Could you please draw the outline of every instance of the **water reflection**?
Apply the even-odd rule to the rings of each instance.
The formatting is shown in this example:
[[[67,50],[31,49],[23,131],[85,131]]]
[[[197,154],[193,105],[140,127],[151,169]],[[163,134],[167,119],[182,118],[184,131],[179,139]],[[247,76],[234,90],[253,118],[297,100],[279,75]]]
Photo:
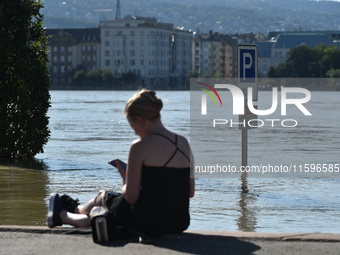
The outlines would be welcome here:
[[[256,210],[255,204],[257,200],[256,195],[251,193],[249,193],[248,187],[247,174],[245,171],[241,176],[241,189],[239,203],[241,215],[237,220],[238,230],[243,231],[247,231],[254,232],[256,228],[257,223]]]
[[[48,177],[46,167],[42,162],[35,160],[26,163],[4,162],[0,162],[0,225],[46,225],[46,220],[47,206],[46,201],[47,193]]]

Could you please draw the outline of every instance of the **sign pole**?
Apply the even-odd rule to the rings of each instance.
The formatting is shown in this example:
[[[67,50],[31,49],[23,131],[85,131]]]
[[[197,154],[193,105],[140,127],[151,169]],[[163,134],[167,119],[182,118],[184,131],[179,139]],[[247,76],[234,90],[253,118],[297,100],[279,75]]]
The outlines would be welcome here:
[[[257,57],[258,59],[257,50],[257,45],[252,44],[250,45],[240,44],[237,46],[238,68],[238,87],[243,90],[244,100],[244,109],[245,111],[243,116],[240,115],[239,120],[243,120],[244,126],[241,128],[242,132],[242,169],[245,170],[248,165],[248,129],[250,128],[246,122],[248,119],[246,115],[250,115],[247,102],[248,96],[248,87],[253,87],[253,92],[252,97],[253,101],[257,101],[258,97],[257,84]],[[245,171],[241,173],[242,187],[242,193],[248,193],[247,180],[247,172]]]
[[[241,130],[242,130],[242,169],[246,169],[246,168],[248,164],[248,128],[243,127]],[[245,170],[241,175],[241,188],[243,193],[248,193],[247,177],[247,173]],[[247,105],[247,90],[243,90],[244,96],[245,94],[244,105],[244,109],[246,109]]]
[[[247,158],[248,160],[248,129],[244,127],[240,130],[242,130],[242,166],[244,170],[247,165],[248,165]],[[244,109],[246,109],[247,105],[247,99],[246,101],[247,95],[246,97],[247,93],[244,93],[245,97],[244,104]],[[246,91],[245,89],[244,92]]]

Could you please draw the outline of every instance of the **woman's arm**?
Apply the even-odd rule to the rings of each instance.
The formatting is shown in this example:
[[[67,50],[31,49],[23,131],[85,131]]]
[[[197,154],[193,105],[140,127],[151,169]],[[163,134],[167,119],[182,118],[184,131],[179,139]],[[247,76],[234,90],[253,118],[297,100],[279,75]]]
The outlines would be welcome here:
[[[124,196],[128,203],[133,204],[138,200],[140,189],[141,175],[143,160],[141,145],[139,142],[132,144],[130,148],[128,159],[127,169],[123,173],[119,170],[121,174],[122,178],[122,195]]]
[[[189,197],[191,198],[194,197],[195,191],[195,179],[194,178],[190,178],[190,193]]]
[[[195,181],[194,168],[195,164],[194,163],[194,157],[190,147],[189,145],[190,151],[190,198],[194,197],[195,191]]]

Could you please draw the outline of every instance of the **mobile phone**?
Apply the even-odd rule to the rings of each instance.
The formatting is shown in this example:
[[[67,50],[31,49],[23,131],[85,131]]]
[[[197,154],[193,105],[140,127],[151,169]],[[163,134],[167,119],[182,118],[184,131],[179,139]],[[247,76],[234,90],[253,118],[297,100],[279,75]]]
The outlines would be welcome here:
[[[116,160],[117,161],[118,161],[123,169],[124,170],[126,170],[127,166],[128,165],[124,162],[118,159],[115,159],[109,162],[108,163],[113,166],[117,168]]]

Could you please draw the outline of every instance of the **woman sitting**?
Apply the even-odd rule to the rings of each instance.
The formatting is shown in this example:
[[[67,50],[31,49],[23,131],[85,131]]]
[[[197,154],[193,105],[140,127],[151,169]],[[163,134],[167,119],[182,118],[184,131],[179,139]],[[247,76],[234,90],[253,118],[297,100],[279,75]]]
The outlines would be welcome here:
[[[96,197],[88,202],[85,206],[66,211],[66,206],[57,194],[51,195],[48,222],[49,227],[67,224],[79,227],[89,227],[91,222],[90,211],[95,206],[102,206],[109,211],[111,228],[121,226],[138,230],[155,237],[162,234],[180,233],[187,229],[190,223],[189,208],[189,198],[194,196],[195,183],[193,173],[193,158],[188,141],[181,135],[171,132],[162,125],[160,113],[164,103],[155,96],[155,91],[142,90],[131,98],[127,103],[125,109],[125,115],[131,127],[140,138],[132,143],[130,148],[126,172],[117,161],[117,166],[122,179],[122,196],[117,196],[105,191],[100,191]]]

